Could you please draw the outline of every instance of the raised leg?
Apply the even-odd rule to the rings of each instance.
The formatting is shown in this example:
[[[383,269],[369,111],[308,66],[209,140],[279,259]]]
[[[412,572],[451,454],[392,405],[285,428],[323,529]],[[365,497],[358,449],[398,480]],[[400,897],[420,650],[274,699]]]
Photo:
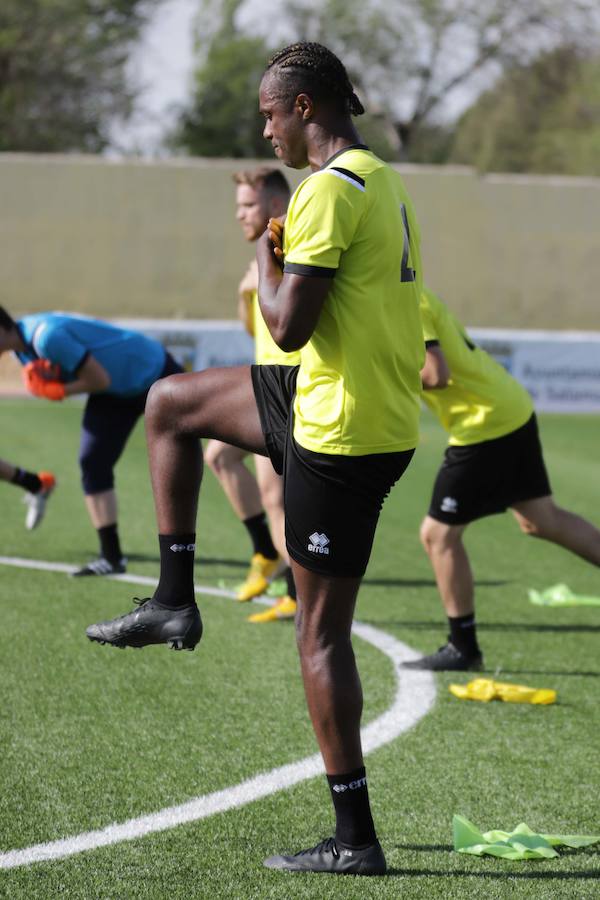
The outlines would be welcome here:
[[[208,370],[203,372],[170,376],[155,383],[149,392],[145,416],[151,476],[159,533],[193,532],[195,527],[198,493],[202,475],[202,454],[199,438],[214,438],[254,453],[266,453],[249,367],[234,367]]]
[[[595,565],[600,567],[600,530],[584,518],[560,507],[555,504],[552,495],[515,504],[512,511],[521,529],[524,533],[559,545]]]

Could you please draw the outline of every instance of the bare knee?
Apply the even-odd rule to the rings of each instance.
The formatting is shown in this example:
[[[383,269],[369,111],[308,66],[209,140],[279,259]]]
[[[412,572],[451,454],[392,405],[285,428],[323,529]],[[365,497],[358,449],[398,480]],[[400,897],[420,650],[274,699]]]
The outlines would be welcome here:
[[[162,431],[168,427],[174,411],[173,392],[173,386],[169,383],[178,376],[170,376],[154,383],[151,387],[148,394],[145,407],[145,417],[147,430],[155,431]]]
[[[438,521],[427,515],[421,524],[420,533],[420,539],[423,546],[429,556],[437,552],[442,552],[460,544],[463,527],[452,526]]]
[[[204,457],[205,461],[217,477],[226,471],[230,470],[240,459],[240,451],[228,445],[216,440],[210,440],[207,445],[204,452]]]
[[[206,391],[202,377],[204,373],[194,373],[194,375],[186,374],[176,374],[159,380],[151,386],[146,402],[145,411],[146,428],[149,433],[159,434],[166,432],[176,435],[184,435],[192,432],[196,438],[204,436],[202,425],[202,411],[205,405]]]

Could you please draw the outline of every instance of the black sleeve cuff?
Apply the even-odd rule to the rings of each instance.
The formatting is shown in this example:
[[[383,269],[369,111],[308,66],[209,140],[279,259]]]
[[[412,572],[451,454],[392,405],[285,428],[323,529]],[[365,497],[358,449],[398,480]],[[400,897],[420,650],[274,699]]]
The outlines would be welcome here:
[[[439,340],[435,339],[431,340],[426,340],[425,343],[425,347],[428,348],[432,347],[439,346]]]
[[[284,274],[295,274],[304,276],[321,277],[333,279],[337,270],[332,268],[300,264],[290,263],[286,262],[284,268]]]

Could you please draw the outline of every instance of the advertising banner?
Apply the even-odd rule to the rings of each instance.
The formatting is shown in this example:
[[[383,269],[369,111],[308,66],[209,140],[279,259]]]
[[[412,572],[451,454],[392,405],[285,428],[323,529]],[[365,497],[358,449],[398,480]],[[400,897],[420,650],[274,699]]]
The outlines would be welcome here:
[[[600,412],[600,332],[554,332],[481,329],[473,328],[468,331],[474,342],[493,356],[516,378],[525,386],[532,396],[537,410],[543,412],[584,413]]]
[[[539,412],[600,413],[600,332],[560,332],[470,328],[469,333],[473,341],[493,356],[528,389]],[[189,371],[199,371],[208,367],[248,364],[253,362],[253,340],[237,321],[150,319],[118,319],[118,324],[136,329],[156,338],[165,344],[176,359]]]

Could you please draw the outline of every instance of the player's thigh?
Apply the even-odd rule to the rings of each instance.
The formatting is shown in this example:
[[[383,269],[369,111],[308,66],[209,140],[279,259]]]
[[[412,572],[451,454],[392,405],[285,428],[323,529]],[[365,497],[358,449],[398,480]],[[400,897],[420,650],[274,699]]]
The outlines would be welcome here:
[[[249,366],[210,369],[197,373],[174,375],[156,382],[150,392],[146,408],[147,429],[150,439],[165,430],[181,435],[215,439],[254,453],[264,454],[266,450]]]
[[[546,530],[552,526],[555,520],[556,514],[556,507],[552,495],[545,496],[514,503],[511,507],[511,511],[523,533],[533,533]]]
[[[88,399],[83,415],[80,440],[79,461],[82,468],[98,465],[111,466],[119,459],[129,437],[141,415],[142,409],[134,397],[129,401],[108,395],[91,395]]]
[[[280,505],[283,509],[283,480],[282,476],[278,475],[268,457],[257,455],[255,459],[256,476],[263,502],[267,505],[272,506]]]

